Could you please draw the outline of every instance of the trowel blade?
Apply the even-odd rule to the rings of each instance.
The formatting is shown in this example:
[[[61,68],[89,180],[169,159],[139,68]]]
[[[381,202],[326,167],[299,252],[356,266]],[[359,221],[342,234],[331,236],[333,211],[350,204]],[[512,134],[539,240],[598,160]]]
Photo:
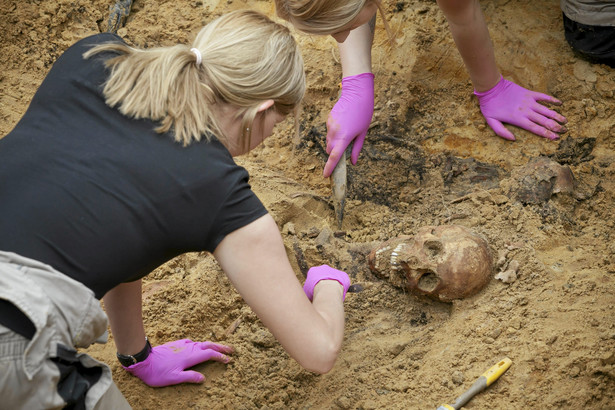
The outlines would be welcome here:
[[[337,227],[340,231],[342,227],[344,209],[347,185],[347,174],[346,153],[345,150],[330,177],[331,180],[332,194],[337,223]]]

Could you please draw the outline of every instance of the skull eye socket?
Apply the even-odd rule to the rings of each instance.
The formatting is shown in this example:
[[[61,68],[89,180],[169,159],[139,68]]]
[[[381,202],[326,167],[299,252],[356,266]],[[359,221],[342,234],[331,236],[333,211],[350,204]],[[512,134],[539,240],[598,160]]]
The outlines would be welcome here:
[[[421,291],[429,293],[435,290],[438,285],[440,281],[439,277],[435,273],[431,271],[425,271],[419,279],[417,286]]]
[[[440,241],[434,240],[428,240],[424,242],[424,246],[429,255],[429,256],[434,257],[441,253],[443,249],[442,243]]]

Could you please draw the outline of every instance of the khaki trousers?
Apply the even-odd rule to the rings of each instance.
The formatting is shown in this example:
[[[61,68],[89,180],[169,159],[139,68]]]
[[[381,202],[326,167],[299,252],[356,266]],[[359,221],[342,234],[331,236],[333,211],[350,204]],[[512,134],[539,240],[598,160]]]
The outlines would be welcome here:
[[[85,354],[76,352],[76,348],[85,348],[96,342],[107,342],[107,318],[93,292],[82,284],[40,262],[11,253],[0,251],[0,298],[9,301],[23,312],[35,326],[36,331],[31,341],[0,324],[0,409],[49,409],[62,408],[71,403],[71,394],[82,391],[81,406],[87,409],[131,409],[128,403],[112,380],[110,367]]]

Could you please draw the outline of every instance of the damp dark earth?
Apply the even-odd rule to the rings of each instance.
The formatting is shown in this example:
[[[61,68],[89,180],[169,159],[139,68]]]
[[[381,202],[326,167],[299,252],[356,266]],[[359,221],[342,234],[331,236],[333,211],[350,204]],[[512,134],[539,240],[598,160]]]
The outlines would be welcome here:
[[[564,103],[556,109],[568,118],[567,131],[559,141],[550,141],[510,126],[517,139],[514,143],[497,137],[485,123],[442,13],[434,1],[384,1],[384,10],[395,37],[391,44],[379,19],[372,54],[376,88],[374,118],[357,166],[348,165],[348,182],[343,224],[338,228],[329,180],[324,178],[326,118],[337,98],[342,73],[334,39],[296,34],[306,62],[308,89],[300,119],[300,139],[294,138],[294,119],[288,118],[262,146],[237,161],[250,171],[252,186],[279,225],[291,261],[300,280],[306,267],[325,263],[348,272],[356,286],[346,299],[346,332],[342,351],[333,370],[324,376],[307,372],[290,358],[235,291],[211,255],[202,252],[183,255],[154,270],[144,281],[144,319],[149,338],[154,345],[177,339],[210,340],[236,347],[231,364],[207,363],[194,367],[206,376],[205,384],[150,388],[124,371],[116,360],[114,343],[89,347],[88,352],[111,366],[116,383],[135,409],[426,409],[453,402],[484,372],[506,356],[513,364],[499,379],[467,404],[466,409],[525,409],[533,407],[571,409],[615,409],[615,69],[578,60],[564,40],[559,1],[499,0],[481,2],[491,33],[501,74],[522,86],[555,96]],[[58,56],[77,39],[106,29],[112,0],[0,0],[0,132],[1,137],[10,131],[27,108],[32,95]],[[475,294],[448,302],[416,293],[403,284],[404,276],[374,274],[368,263],[369,254],[385,241],[405,235],[413,238],[424,226],[461,226],[486,240],[493,268],[485,285]],[[275,17],[273,1],[135,1],[125,24],[118,32],[132,44],[144,47],[190,42],[201,26],[224,12],[249,7]]]

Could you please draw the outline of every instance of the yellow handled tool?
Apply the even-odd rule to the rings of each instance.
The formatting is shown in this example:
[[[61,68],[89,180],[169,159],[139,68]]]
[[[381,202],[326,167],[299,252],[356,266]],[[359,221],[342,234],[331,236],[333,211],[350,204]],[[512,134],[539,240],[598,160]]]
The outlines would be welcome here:
[[[477,379],[473,385],[467,391],[457,398],[454,404],[450,405],[445,404],[438,407],[437,410],[458,410],[472,398],[494,382],[511,366],[512,362],[509,358],[505,358],[493,366]]]

